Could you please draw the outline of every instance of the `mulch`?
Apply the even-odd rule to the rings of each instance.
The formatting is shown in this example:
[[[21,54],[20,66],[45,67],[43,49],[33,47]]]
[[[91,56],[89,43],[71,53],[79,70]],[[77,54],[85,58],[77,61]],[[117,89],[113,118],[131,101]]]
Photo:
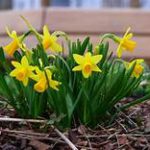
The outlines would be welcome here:
[[[82,125],[81,125],[76,128],[70,129],[63,133],[78,149],[85,150],[150,150],[150,102],[146,102],[123,112],[121,112],[112,124],[106,126],[102,124],[97,126],[95,129],[91,129]],[[49,127],[46,128],[42,126],[38,126],[34,124],[22,122],[19,123],[15,122],[0,122],[0,150],[69,150],[70,148],[68,144],[57,134],[53,128]],[[0,116],[6,116],[13,117],[15,114],[13,110],[9,111],[4,108],[0,108]]]

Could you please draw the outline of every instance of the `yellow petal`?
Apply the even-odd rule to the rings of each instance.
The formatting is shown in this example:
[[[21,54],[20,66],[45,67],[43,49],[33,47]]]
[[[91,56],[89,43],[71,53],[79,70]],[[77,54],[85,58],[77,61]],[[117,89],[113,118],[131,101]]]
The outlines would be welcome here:
[[[101,72],[102,72],[100,68],[99,70],[99,67],[97,65],[93,65],[92,67],[92,71]]]
[[[52,36],[49,34],[49,37],[48,35],[43,37],[43,39],[42,44],[45,50],[48,50],[46,49],[51,48],[53,51],[53,48],[55,52],[55,42],[57,44],[56,42],[57,38],[58,37]],[[56,48],[60,49],[61,48],[57,47]],[[56,44],[56,46],[57,46],[57,45]]]
[[[29,77],[38,82],[40,80],[44,80],[42,81],[46,80],[46,77],[44,71],[42,71],[37,67],[34,68],[37,70],[35,70],[37,74],[34,74]]]
[[[140,64],[144,62],[144,59],[136,59],[130,62],[130,66],[132,66],[135,62],[137,66],[139,64]]]
[[[91,58],[91,53],[89,52],[88,51],[85,55],[85,59],[88,60],[92,59]]]
[[[11,61],[12,65],[17,68],[21,67],[21,64],[19,62],[15,61]]]
[[[132,38],[133,36],[132,32],[131,34],[130,32],[126,37],[128,40]]]
[[[77,54],[73,54],[73,57],[77,64],[83,64],[85,59],[84,58],[83,56]]]
[[[38,74],[42,72],[38,67],[39,66],[35,66],[35,72]]]
[[[50,47],[51,50],[55,52],[62,52],[62,46],[59,44],[55,42],[53,43],[52,44]]]
[[[34,66],[30,66],[29,65],[28,70],[32,71],[36,69]]]
[[[61,83],[55,80],[50,80],[50,84],[49,82],[50,87],[58,91],[59,90],[57,86],[59,86]]]
[[[74,71],[81,71],[82,70],[82,66],[80,65],[76,66],[71,70]]]
[[[51,37],[51,41],[56,42],[57,38],[57,37],[53,35],[49,36]]]
[[[15,77],[17,75],[18,71],[19,70],[15,69],[14,70],[10,72],[10,76]]]
[[[91,59],[93,64],[97,64],[102,58],[102,55],[95,55],[94,57],[93,55]]]
[[[52,72],[48,69],[45,70],[48,78],[50,87],[56,90],[59,90],[57,86],[59,86],[61,83],[55,80],[52,80]]]
[[[43,28],[43,39],[42,44],[45,50],[48,49],[51,44],[51,38],[50,40],[51,35],[50,34],[47,26],[45,25]]]
[[[53,77],[52,76],[52,72],[48,69],[45,70],[48,77],[49,78]]]
[[[144,62],[144,59],[137,59],[136,62],[138,64],[140,64]]]
[[[13,39],[18,39],[16,31],[12,31],[11,35]]]
[[[128,27],[123,37],[123,39],[126,38],[126,37],[131,29],[131,27]]]
[[[29,78],[30,78],[36,74],[32,71],[34,70],[29,70],[28,68],[27,75]]]
[[[50,37],[51,36],[47,26],[45,25],[44,24],[43,31],[44,38],[46,38],[46,39]]]
[[[36,74],[32,75],[31,74],[30,78],[35,81],[39,81],[39,75],[34,75]]]
[[[24,67],[28,67],[29,65],[28,61],[26,57],[27,56],[23,56],[21,60],[21,63]]]
[[[25,77],[23,81],[23,85],[26,86],[27,86],[28,82],[28,77]]]

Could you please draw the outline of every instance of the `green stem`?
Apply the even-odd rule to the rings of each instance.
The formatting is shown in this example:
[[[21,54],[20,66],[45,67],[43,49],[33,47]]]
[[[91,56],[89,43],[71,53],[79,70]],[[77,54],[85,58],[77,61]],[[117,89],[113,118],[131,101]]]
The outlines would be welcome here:
[[[104,34],[101,38],[101,42],[99,43],[101,43],[107,38],[113,39],[114,41],[114,36],[116,35],[112,34],[107,33],[109,34]]]
[[[67,69],[70,81],[69,79],[69,85],[72,90],[72,84],[71,86],[72,81],[71,74],[71,70],[69,66],[65,60],[64,59],[64,58],[58,55],[55,55],[63,62]]]
[[[30,30],[31,31],[34,33],[36,37],[40,44],[42,40],[42,37],[30,23],[25,17],[21,15],[21,17],[24,21]]]

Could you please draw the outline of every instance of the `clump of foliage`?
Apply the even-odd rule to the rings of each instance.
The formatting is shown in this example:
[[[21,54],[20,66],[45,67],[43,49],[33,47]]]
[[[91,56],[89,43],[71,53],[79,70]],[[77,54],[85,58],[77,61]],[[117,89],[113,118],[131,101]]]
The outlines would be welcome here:
[[[72,42],[64,32],[58,31],[51,34],[50,33],[47,26],[43,26],[43,34],[38,33],[24,17],[24,19],[30,29],[25,34],[18,36],[15,31],[10,32],[7,28],[8,35],[12,38],[12,42],[5,46],[0,48],[0,61],[4,69],[0,74],[0,94],[8,104],[12,106],[21,117],[28,118],[33,118],[44,117],[47,112],[56,116],[57,120],[56,124],[60,127],[66,128],[71,126],[73,120],[89,126],[96,126],[100,121],[104,121],[115,113],[114,109],[116,104],[122,100],[125,97],[129,96],[136,88],[140,84],[144,69],[143,63],[144,59],[136,59],[130,62],[127,62],[121,58],[123,51],[133,51],[136,46],[136,42],[132,40],[131,41],[132,35],[129,28],[123,37],[119,37],[114,34],[105,34],[100,42],[95,47],[90,41],[89,36],[82,41],[78,40],[76,42]],[[37,38],[38,44],[33,49],[29,49],[25,44],[25,39],[31,34]],[[113,56],[109,49],[109,44],[107,41],[108,37],[118,44],[117,56]],[[59,38],[64,38],[67,46],[66,50],[59,44],[57,40]],[[119,109],[123,109],[138,103],[140,102],[136,99],[132,105],[132,102],[120,107]],[[6,59],[7,55],[13,57],[13,61],[9,64]],[[64,57],[63,52],[68,50],[68,54]],[[51,119],[53,115],[48,116]],[[148,99],[148,95],[144,100]]]

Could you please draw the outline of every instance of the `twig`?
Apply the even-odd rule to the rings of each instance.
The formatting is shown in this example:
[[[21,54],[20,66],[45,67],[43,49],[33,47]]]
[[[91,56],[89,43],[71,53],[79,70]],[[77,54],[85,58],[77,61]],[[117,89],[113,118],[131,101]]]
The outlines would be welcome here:
[[[77,146],[78,148],[82,150],[91,150],[91,148],[78,145]]]
[[[124,144],[117,148],[119,149],[119,150],[124,148],[126,146],[130,147],[128,146],[133,142],[129,142],[125,144]]]
[[[150,145],[148,140],[146,139],[148,138],[145,138],[147,144],[146,145],[146,146],[145,150],[146,148],[150,149]]]
[[[85,136],[88,142],[88,144],[90,148],[90,150],[92,150],[93,149],[89,138],[88,138],[86,134],[85,135]]]
[[[117,120],[116,121],[122,128],[126,133],[128,132],[124,125],[122,124]]]
[[[69,145],[72,150],[78,150],[74,144],[63,134],[56,128],[53,127],[55,132]]]
[[[144,134],[146,135],[142,134],[116,134],[116,133],[112,135],[102,134],[104,135],[87,135],[88,138],[110,138],[114,137],[114,139],[116,135],[119,137],[121,137],[125,135],[131,137],[131,136],[134,137],[150,137],[150,134]],[[82,138],[85,138],[85,136],[81,135],[76,137]]]
[[[118,147],[120,147],[119,139],[118,138],[117,134],[115,134],[116,139]]]
[[[129,120],[127,121],[131,124],[129,125],[132,125],[137,128],[138,127],[136,123],[129,117],[124,113],[122,111],[121,114],[127,119]]]
[[[21,139],[34,140],[32,139],[37,140],[48,140],[52,142],[57,142],[58,143],[65,144],[65,142],[59,139],[55,138],[46,137],[42,137],[27,135],[17,134],[17,135],[12,133],[8,133],[8,136],[15,137]]]
[[[1,117],[0,118],[0,122],[3,122],[1,121],[6,122],[24,122],[37,123],[46,123],[47,121],[48,120],[43,120],[31,119],[27,119],[15,118]]]
[[[49,135],[50,134],[40,133],[32,132],[22,131],[14,130],[4,129],[0,129],[1,132],[10,133],[21,134],[35,136],[36,136],[40,137],[38,136],[43,137],[48,137]]]
[[[100,125],[98,125],[100,128],[106,132],[108,133],[106,134],[110,134],[109,130],[108,130],[102,126]]]
[[[64,143],[62,140],[58,139],[53,137],[53,138],[48,137],[49,135],[50,134],[41,133],[29,132],[23,131],[11,130],[5,129],[1,129],[0,131],[6,133],[7,133],[11,136],[16,136],[14,135],[29,139],[34,139],[45,140],[49,140],[54,142],[63,143]]]
[[[133,116],[132,115],[136,114],[140,109],[141,108],[136,108],[133,112],[128,115],[129,118]]]

